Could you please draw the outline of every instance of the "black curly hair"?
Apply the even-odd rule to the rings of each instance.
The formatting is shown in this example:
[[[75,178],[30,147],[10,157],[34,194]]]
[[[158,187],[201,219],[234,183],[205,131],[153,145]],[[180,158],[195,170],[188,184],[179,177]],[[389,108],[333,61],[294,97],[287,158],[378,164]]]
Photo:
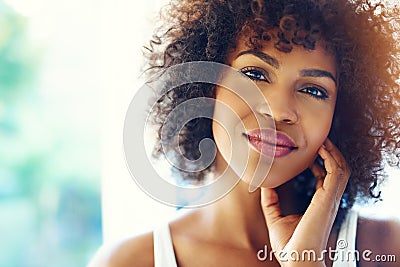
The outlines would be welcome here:
[[[145,50],[147,75],[150,76],[159,71],[180,63],[196,61],[208,61],[226,63],[227,57],[235,48],[239,37],[246,37],[249,45],[259,50],[265,42],[274,42],[275,48],[288,54],[294,46],[301,46],[311,51],[319,40],[323,40],[324,48],[335,56],[338,72],[338,93],[335,113],[329,137],[342,153],[352,172],[334,225],[340,225],[346,214],[357,198],[366,200],[371,198],[380,199],[380,192],[376,192],[379,184],[385,176],[384,169],[384,158],[392,166],[399,166],[400,152],[400,130],[399,51],[398,37],[400,32],[398,8],[382,1],[356,0],[180,0],[175,0],[163,9],[162,16],[163,26],[157,29],[150,43]],[[204,97],[215,98],[215,85],[195,83],[178,87],[166,94],[162,91],[158,92],[156,105],[152,115],[153,121],[158,128],[159,136],[154,152],[155,156],[178,151],[172,147],[161,147],[160,143],[162,127],[167,115],[179,104],[191,98]],[[200,141],[205,138],[212,138],[212,120],[199,118],[186,124],[179,136],[180,149],[188,159],[197,159],[200,155],[198,147]],[[299,194],[310,201],[313,193],[313,174],[307,170],[295,177]],[[212,169],[212,165],[200,172],[177,171],[183,179],[200,183]],[[272,38],[271,33],[278,31],[277,38]],[[168,133],[175,129],[163,129]]]

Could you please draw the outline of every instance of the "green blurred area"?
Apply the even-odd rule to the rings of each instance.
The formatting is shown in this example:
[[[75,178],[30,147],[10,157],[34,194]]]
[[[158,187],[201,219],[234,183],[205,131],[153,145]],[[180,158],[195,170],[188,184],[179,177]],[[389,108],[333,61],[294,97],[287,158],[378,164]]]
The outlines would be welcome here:
[[[70,134],[64,130],[73,127],[73,121],[59,120],[46,107],[43,95],[37,90],[37,79],[41,71],[41,59],[44,53],[30,44],[27,32],[27,19],[19,15],[0,0],[0,237],[0,266],[24,267],[29,266],[84,266],[101,243],[101,217],[99,189],[100,172],[99,167],[98,144],[96,139],[85,143],[85,140],[90,140],[91,130]]]

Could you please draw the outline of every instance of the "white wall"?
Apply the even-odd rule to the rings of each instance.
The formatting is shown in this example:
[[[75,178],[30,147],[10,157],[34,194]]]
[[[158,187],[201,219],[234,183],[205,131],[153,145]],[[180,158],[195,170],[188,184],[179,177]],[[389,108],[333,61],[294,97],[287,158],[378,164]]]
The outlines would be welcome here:
[[[143,81],[138,78],[143,60],[141,49],[142,45],[146,43],[152,33],[152,18],[156,18],[160,6],[167,1],[163,0],[131,1],[126,0],[102,1],[101,14],[102,19],[99,31],[101,50],[101,78],[103,82],[102,91],[103,98],[102,113],[102,176],[103,220],[104,238],[106,242],[149,230],[162,221],[167,220],[175,213],[175,209],[159,203],[149,197],[139,189],[131,177],[126,165],[123,152],[122,137],[123,123],[128,106],[136,90],[142,85]]]

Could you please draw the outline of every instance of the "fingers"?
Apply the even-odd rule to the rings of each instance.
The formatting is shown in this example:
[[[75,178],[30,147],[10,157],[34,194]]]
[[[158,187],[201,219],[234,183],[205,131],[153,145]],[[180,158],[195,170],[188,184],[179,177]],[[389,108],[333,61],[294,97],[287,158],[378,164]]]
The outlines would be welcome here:
[[[317,179],[317,190],[313,197],[309,206],[304,214],[302,219],[298,226],[306,232],[313,233],[316,235],[328,235],[337,213],[342,195],[345,189],[348,179],[350,175],[350,171],[346,163],[344,158],[338,149],[328,139],[318,152],[324,162],[325,170],[317,163],[310,167]],[[319,223],[315,225],[315,218],[319,217]]]
[[[306,238],[312,236],[325,237],[329,235],[339,207],[340,200],[347,182],[349,176],[345,170],[347,166],[343,157],[338,149],[328,140],[319,149],[318,153],[324,162],[325,170],[316,163],[310,167],[317,179],[317,189],[312,199],[310,204],[299,223],[298,228],[303,230],[302,231],[294,234],[298,235],[298,238]],[[328,240],[321,238],[318,240],[313,240],[316,242],[320,241],[323,243]],[[318,218],[318,223],[315,223],[315,218]],[[321,178],[324,175],[325,173],[325,177]]]
[[[281,210],[279,206],[279,200],[278,195],[274,189],[268,188],[261,188],[261,204],[265,219],[268,227],[281,218],[282,218],[282,215]]]
[[[316,189],[318,189],[322,187],[324,179],[327,173],[326,172],[324,168],[316,161],[315,160],[313,164],[310,168],[311,171],[316,179]]]
[[[324,161],[325,166],[327,175],[323,182],[323,186],[324,190],[335,192],[336,197],[335,201],[339,201],[345,189],[348,179],[350,175],[350,170],[344,158],[340,152],[334,144],[328,139],[327,139],[323,146],[319,149],[319,154]]]
[[[350,175],[350,171],[343,156],[337,148],[331,141],[327,139],[318,151],[318,153],[324,162],[324,167],[316,161],[310,168],[317,180],[317,189],[307,209],[295,226],[291,220],[290,216],[283,216],[279,207],[279,200],[276,191],[272,189],[261,188],[261,203],[267,225],[269,229],[276,229],[280,226],[286,229],[290,226],[294,226],[290,236],[290,240],[307,240],[307,244],[313,244],[318,248],[325,248],[338,210],[340,201]]]
[[[326,149],[334,159],[342,172],[347,176],[350,176],[350,170],[343,156],[337,147],[328,139],[327,139],[324,144]]]

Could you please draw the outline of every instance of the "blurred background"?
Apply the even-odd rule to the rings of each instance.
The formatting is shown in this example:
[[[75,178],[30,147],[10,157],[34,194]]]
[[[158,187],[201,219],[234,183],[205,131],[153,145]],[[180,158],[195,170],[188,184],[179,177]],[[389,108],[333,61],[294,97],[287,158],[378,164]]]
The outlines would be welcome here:
[[[98,92],[98,51],[96,37],[96,3],[72,1],[12,1],[0,0],[0,237],[0,266],[8,267],[31,266],[83,266],[102,241],[100,190],[100,158],[99,109],[100,97]]]
[[[101,244],[150,230],[157,225],[178,215],[174,208],[164,206],[150,198],[139,189],[133,181],[125,165],[122,142],[122,130],[126,110],[135,92],[143,82],[139,77],[142,63],[141,47],[151,36],[153,22],[160,8],[167,0],[148,0],[145,4],[127,0],[68,0],[0,0],[0,267],[12,267],[85,266]],[[395,191],[400,187],[400,182],[393,179],[384,189],[383,202],[372,207],[371,211],[379,207],[391,214],[400,215],[394,205],[399,198]],[[392,172],[391,177],[400,177],[399,172]]]
[[[0,0],[0,267],[10,267],[85,266],[103,241],[103,215],[101,194],[102,176],[107,181],[115,180],[108,190],[119,195],[118,175],[126,170],[123,158],[121,135],[125,108],[139,82],[138,78],[143,60],[141,56],[141,47],[151,35],[149,27],[162,2],[156,0],[138,4],[133,1],[89,0]],[[128,225],[118,225],[119,217],[115,217],[116,223],[109,224],[108,228],[125,229],[123,233],[132,231]],[[121,210],[125,215],[129,213],[129,206],[120,208],[114,201],[110,210],[114,212]],[[126,172],[122,180],[130,187],[136,187],[133,181]],[[139,218],[133,212],[130,217]]]

